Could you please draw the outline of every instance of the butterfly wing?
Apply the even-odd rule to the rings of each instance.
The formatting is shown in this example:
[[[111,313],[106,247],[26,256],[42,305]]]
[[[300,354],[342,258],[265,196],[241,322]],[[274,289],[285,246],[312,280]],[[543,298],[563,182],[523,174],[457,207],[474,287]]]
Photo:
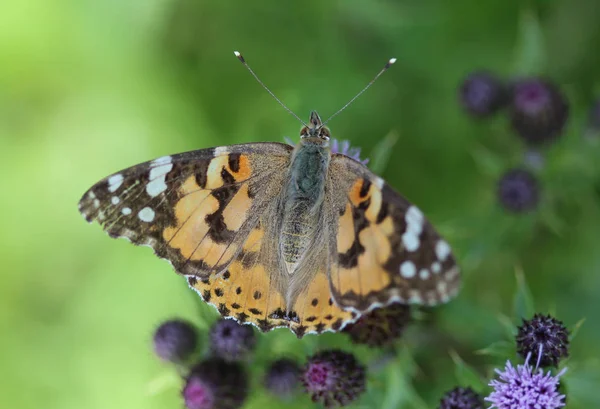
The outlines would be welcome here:
[[[279,249],[279,240],[281,229],[281,206],[277,200],[273,200],[243,243],[242,248],[223,274],[213,274],[204,278],[189,277],[188,282],[202,297],[205,301],[215,306],[222,316],[235,318],[239,322],[251,323],[265,332],[277,327],[288,327],[299,337],[309,333],[320,333],[324,331],[336,331],[355,319],[356,313],[341,310],[332,300],[327,274],[328,256],[327,246],[315,246],[315,251],[309,251],[307,256],[310,260],[291,276],[287,274]],[[319,234],[318,242],[326,240],[319,240],[324,236]]]
[[[361,312],[394,302],[429,305],[443,304],[458,293],[460,281],[460,273],[448,243],[441,238],[419,209],[410,203],[362,164],[344,155],[334,153],[330,165],[328,180],[330,219],[329,247],[332,261],[329,276],[334,299],[340,306]]]
[[[283,186],[293,147],[278,143],[255,143],[200,150],[164,157],[123,170],[100,181],[85,193],[79,203],[79,209],[88,222],[97,221],[111,237],[123,237],[138,245],[149,245],[158,256],[168,260],[179,274],[203,277],[225,269],[241,250],[243,244],[272,199],[278,196]]]

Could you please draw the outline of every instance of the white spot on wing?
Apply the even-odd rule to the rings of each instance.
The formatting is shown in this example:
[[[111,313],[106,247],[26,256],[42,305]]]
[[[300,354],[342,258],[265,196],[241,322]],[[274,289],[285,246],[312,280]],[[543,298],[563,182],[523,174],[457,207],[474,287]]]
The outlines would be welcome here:
[[[216,156],[220,156],[225,155],[229,153],[228,147],[226,146],[222,146],[214,148],[214,155]]]
[[[402,239],[404,246],[406,250],[412,252],[416,251],[419,248],[420,242],[418,237],[414,232],[408,231],[402,235]]]
[[[108,190],[111,192],[115,192],[121,185],[124,179],[122,175],[120,174],[115,174],[108,179]]]
[[[94,199],[93,202],[94,207],[98,208],[100,205],[100,201],[98,199]]]
[[[111,199],[111,201],[113,205],[117,205],[120,201],[119,197],[115,196],[114,195]]]
[[[437,262],[433,262],[431,268],[434,274],[436,274],[440,272],[441,270],[441,265],[440,263],[436,261]]]
[[[437,258],[442,261],[445,261],[448,256],[449,256],[451,251],[450,247],[446,241],[440,239],[436,244],[435,250]]]
[[[404,261],[400,266],[400,274],[405,278],[411,278],[415,276],[416,272],[416,268],[415,264],[411,261]]]
[[[430,273],[428,269],[421,269],[419,272],[419,278],[423,280],[427,280],[430,276]]]
[[[384,184],[384,180],[380,177],[376,177],[374,181],[375,186],[379,189],[383,189]]]
[[[150,171],[149,176],[149,181],[146,186],[146,190],[148,194],[152,197],[156,197],[167,189],[166,180],[166,174],[171,171],[173,167],[172,160],[171,156],[166,156],[156,159],[152,162]]]
[[[157,166],[170,163],[172,162],[172,157],[167,155],[156,159],[153,161],[152,162],[152,166]]]
[[[139,211],[138,215],[139,219],[145,222],[151,222],[154,220],[155,214],[154,210],[153,210],[149,207],[144,207],[143,209]]]
[[[414,206],[410,206],[407,211],[405,216],[406,226],[406,230],[402,236],[402,240],[405,247],[407,251],[412,252],[416,251],[420,246],[420,242],[419,238],[421,234],[423,229],[424,217],[422,213],[418,208]]]
[[[127,207],[123,207],[121,211],[123,215],[130,215],[132,212],[131,208]]]

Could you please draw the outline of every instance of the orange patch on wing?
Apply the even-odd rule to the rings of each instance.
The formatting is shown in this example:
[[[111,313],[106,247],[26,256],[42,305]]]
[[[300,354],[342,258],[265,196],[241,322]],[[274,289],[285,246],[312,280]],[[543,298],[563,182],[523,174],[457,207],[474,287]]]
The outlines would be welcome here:
[[[262,239],[264,235],[264,231],[259,228],[254,228],[250,233],[248,237],[243,245],[243,250],[247,252],[255,251],[259,250]]]
[[[206,177],[206,189],[215,189],[220,187],[224,184],[221,172],[223,168],[228,166],[228,156],[226,155],[214,157],[210,162],[207,170]]]
[[[348,193],[348,197],[351,202],[354,206],[357,206],[369,196],[361,197],[360,194],[364,180],[362,179],[357,179],[353,184]]]
[[[369,192],[367,196],[371,199],[368,207],[365,213],[368,220],[372,222],[375,222],[382,205],[382,192],[373,185],[370,186]]]
[[[277,310],[285,311],[285,302],[262,264],[256,263],[247,269],[239,260],[233,262],[225,272],[218,274],[213,274],[206,280],[196,280],[194,286],[208,303],[216,307],[223,316],[230,316],[235,318],[239,321],[252,323],[264,331],[281,326],[289,326],[288,322],[282,319],[276,319],[268,317]]]
[[[292,330],[298,330],[301,326],[306,327],[305,332],[321,332],[330,330],[337,331],[353,318],[351,312],[342,310],[333,302],[331,294],[329,281],[324,271],[320,270],[305,287],[296,300],[292,309],[297,315],[299,322],[291,325]]]
[[[241,186],[241,187],[230,201],[225,207],[222,214],[225,223],[229,230],[235,231],[239,230],[247,218],[247,214],[252,205],[252,200],[249,196],[248,191],[249,187],[247,183]]]
[[[354,221],[352,215],[352,209],[350,204],[347,204],[345,211],[343,215],[339,217],[338,221],[337,240],[337,249],[338,253],[344,253],[348,251],[354,242]]]
[[[365,295],[371,292],[379,291],[388,286],[391,282],[391,278],[387,271],[383,267],[388,260],[392,253],[391,243],[389,236],[393,231],[393,224],[389,216],[379,225],[372,225],[362,230],[359,234],[359,240],[365,250],[358,256],[357,265],[352,268],[345,268],[335,264],[332,268],[331,275],[332,283],[338,292],[343,294],[351,291],[358,295]]]
[[[205,220],[206,215],[214,213],[218,209],[219,203],[217,199],[210,195],[209,191],[203,190],[197,185],[193,176],[188,178],[180,189],[183,196],[176,204],[174,209],[177,222],[177,226],[164,228],[163,237],[170,246],[179,249],[183,257],[190,258],[209,231],[209,227]]]
[[[251,177],[252,169],[250,162],[249,157],[246,155],[241,154],[239,157],[239,167],[238,171],[234,173],[235,177],[237,181],[244,180],[245,180]]]

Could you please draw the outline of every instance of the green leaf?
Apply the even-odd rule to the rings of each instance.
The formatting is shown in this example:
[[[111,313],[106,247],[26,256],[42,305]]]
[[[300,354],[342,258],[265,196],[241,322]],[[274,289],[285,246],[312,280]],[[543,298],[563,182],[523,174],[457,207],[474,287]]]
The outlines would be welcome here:
[[[379,174],[383,173],[389,161],[389,159],[392,153],[393,147],[396,143],[398,139],[398,134],[394,131],[390,131],[384,138],[377,143],[372,152],[370,156],[370,162],[369,166],[374,173]]]
[[[514,72],[520,75],[531,75],[543,72],[547,60],[545,48],[545,42],[543,32],[537,16],[533,10],[529,9],[524,9],[521,13],[519,25],[519,37],[515,53]]]
[[[514,311],[515,319],[519,320],[523,318],[529,318],[533,316],[535,312],[533,297],[525,279],[524,273],[520,267],[516,267],[515,272],[516,280],[517,284],[517,288],[514,300]]]
[[[449,353],[451,357],[455,364],[455,375],[457,379],[459,385],[466,387],[469,386],[473,388],[474,390],[479,391],[483,390],[485,388],[485,384],[482,380],[481,376],[470,366],[462,360],[462,359],[455,351],[451,350]]]
[[[586,318],[582,318],[575,324],[573,328],[570,332],[569,340],[572,342],[578,333],[580,329],[584,322],[585,322]]]
[[[487,347],[476,351],[475,353],[481,355],[486,355],[505,359],[509,359],[515,355],[515,343],[507,341],[498,341],[493,343]]]
[[[491,177],[495,177],[500,174],[505,168],[504,160],[500,156],[486,148],[482,146],[478,146],[471,150],[471,155],[474,160],[479,168],[480,168],[481,172]]]
[[[500,323],[505,331],[508,340],[513,340],[517,333],[517,329],[514,322],[507,316],[503,314],[498,314],[497,318]]]

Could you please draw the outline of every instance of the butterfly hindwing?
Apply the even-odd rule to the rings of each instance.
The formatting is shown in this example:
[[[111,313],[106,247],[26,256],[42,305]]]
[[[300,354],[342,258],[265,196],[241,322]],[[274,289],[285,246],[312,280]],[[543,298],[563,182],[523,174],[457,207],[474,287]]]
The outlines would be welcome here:
[[[193,151],[159,158],[118,172],[98,182],[84,194],[79,204],[79,210],[89,222],[98,221],[111,237],[123,237],[138,245],[150,245],[159,257],[168,259],[179,274],[207,277],[212,272],[222,270],[233,260],[248,235],[255,226],[270,200],[279,195],[290,160],[292,146],[276,143],[254,143]]]
[[[344,155],[334,154],[331,160],[328,179],[328,184],[331,195],[327,206],[330,210],[330,252],[332,260],[330,274],[331,289],[335,301],[344,309],[348,308],[362,312],[376,307],[394,302],[434,305],[446,302],[458,292],[460,280],[459,271],[449,245],[443,240],[426,219],[421,211],[396,192],[387,184],[363,165]]]
[[[215,306],[222,316],[235,318],[238,322],[250,323],[265,332],[278,327],[288,327],[299,337],[309,333],[320,333],[326,331],[336,331],[355,318],[356,314],[341,309],[332,301],[327,274],[327,252],[325,246],[317,253],[309,252],[308,256],[313,262],[306,264],[307,268],[297,272],[301,276],[305,277],[301,283],[293,283],[299,278],[285,274],[279,251],[279,234],[280,208],[277,201],[273,201],[269,205],[258,224],[254,227],[242,245],[242,249],[224,272],[212,274],[207,278],[188,277],[188,282],[202,297],[205,301]]]

